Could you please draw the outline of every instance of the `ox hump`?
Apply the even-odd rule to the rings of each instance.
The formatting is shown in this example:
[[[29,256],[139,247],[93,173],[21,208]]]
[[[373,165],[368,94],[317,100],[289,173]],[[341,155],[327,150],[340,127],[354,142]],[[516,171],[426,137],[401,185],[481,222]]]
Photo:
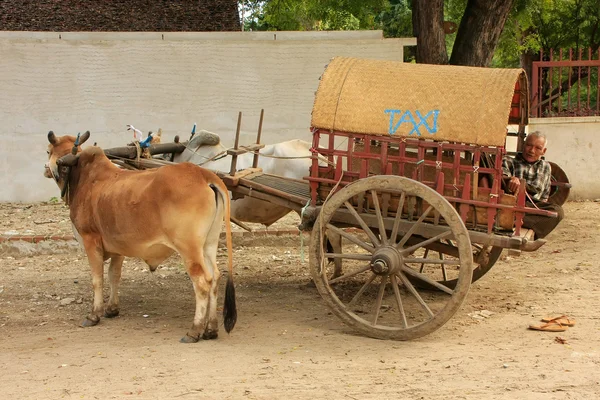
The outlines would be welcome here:
[[[83,164],[94,162],[99,162],[104,163],[111,164],[109,160],[106,156],[102,148],[95,146],[91,146],[84,149],[79,155],[80,159],[80,163],[83,162]]]
[[[93,156],[100,156],[100,155],[104,156],[104,152],[100,147],[96,146],[92,146],[85,148],[82,152],[83,154],[87,154]]]

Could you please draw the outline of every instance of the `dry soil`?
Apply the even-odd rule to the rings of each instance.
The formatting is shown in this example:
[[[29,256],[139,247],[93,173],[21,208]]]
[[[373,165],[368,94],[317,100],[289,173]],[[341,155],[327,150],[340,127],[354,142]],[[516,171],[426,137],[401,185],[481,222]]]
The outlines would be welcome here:
[[[80,250],[59,250],[28,255],[8,245],[0,246],[0,392],[3,399],[275,399],[591,399],[600,397],[600,300],[598,258],[600,251],[600,202],[567,203],[565,219],[540,250],[517,258],[503,256],[487,275],[473,285],[461,310],[442,328],[422,339],[406,342],[385,341],[359,336],[332,315],[310,281],[306,239],[302,247],[298,236],[236,241],[234,256],[238,303],[238,324],[229,336],[221,329],[219,339],[186,345],[178,342],[191,324],[194,307],[192,287],[178,258],[174,257],[152,274],[142,262],[130,259],[125,264],[121,292],[121,315],[114,319],[103,319],[97,327],[79,328],[79,324],[91,306],[91,284],[86,258]],[[61,204],[0,204],[0,234],[71,234],[67,210]],[[576,320],[576,325],[561,333],[538,332],[525,329],[542,317],[566,314]],[[298,219],[288,216],[277,227],[292,228]],[[220,266],[225,266],[225,251],[219,251]]]

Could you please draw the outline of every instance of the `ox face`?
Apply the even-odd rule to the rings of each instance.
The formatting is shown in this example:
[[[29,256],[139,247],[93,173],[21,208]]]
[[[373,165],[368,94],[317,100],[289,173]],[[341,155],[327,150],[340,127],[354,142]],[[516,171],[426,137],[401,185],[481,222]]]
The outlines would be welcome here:
[[[87,131],[79,138],[67,135],[58,138],[51,130],[48,134],[48,138],[49,144],[47,149],[48,161],[45,165],[44,174],[45,177],[54,179],[61,188],[63,187],[70,169],[68,165],[59,165],[58,160],[69,154],[75,155],[81,151],[80,145],[84,143],[88,139],[90,135],[89,131]]]
[[[76,139],[75,137],[71,136],[56,137],[53,131],[49,131],[48,136],[49,144],[47,149],[48,161],[45,165],[44,175],[45,177],[55,179],[58,183],[59,179],[60,173],[57,163],[57,160],[70,152]],[[60,169],[65,169],[68,167],[63,167]]]

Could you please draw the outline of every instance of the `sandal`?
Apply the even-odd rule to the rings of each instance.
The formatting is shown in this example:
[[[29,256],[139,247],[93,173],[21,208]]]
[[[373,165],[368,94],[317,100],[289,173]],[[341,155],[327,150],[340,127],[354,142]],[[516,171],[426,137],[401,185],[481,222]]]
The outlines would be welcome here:
[[[554,332],[561,332],[565,331],[569,328],[568,327],[563,325],[557,321],[553,321],[540,325],[529,325],[528,329],[533,330],[541,331]]]
[[[557,317],[551,318],[542,318],[541,321],[546,323],[555,322],[559,323],[561,325],[571,327],[575,325],[575,320],[570,318],[565,315],[562,315]]]

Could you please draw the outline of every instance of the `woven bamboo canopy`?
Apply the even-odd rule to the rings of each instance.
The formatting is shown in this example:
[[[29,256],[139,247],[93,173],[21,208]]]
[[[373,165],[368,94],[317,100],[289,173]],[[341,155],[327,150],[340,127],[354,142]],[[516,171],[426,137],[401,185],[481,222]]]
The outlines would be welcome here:
[[[526,124],[528,112],[527,78],[523,69],[502,69],[456,66],[418,64],[344,57],[335,57],[326,68],[322,76],[313,106],[311,125],[315,128],[347,132],[405,137],[419,137],[434,140],[493,146],[504,146],[510,115],[510,123]]]

